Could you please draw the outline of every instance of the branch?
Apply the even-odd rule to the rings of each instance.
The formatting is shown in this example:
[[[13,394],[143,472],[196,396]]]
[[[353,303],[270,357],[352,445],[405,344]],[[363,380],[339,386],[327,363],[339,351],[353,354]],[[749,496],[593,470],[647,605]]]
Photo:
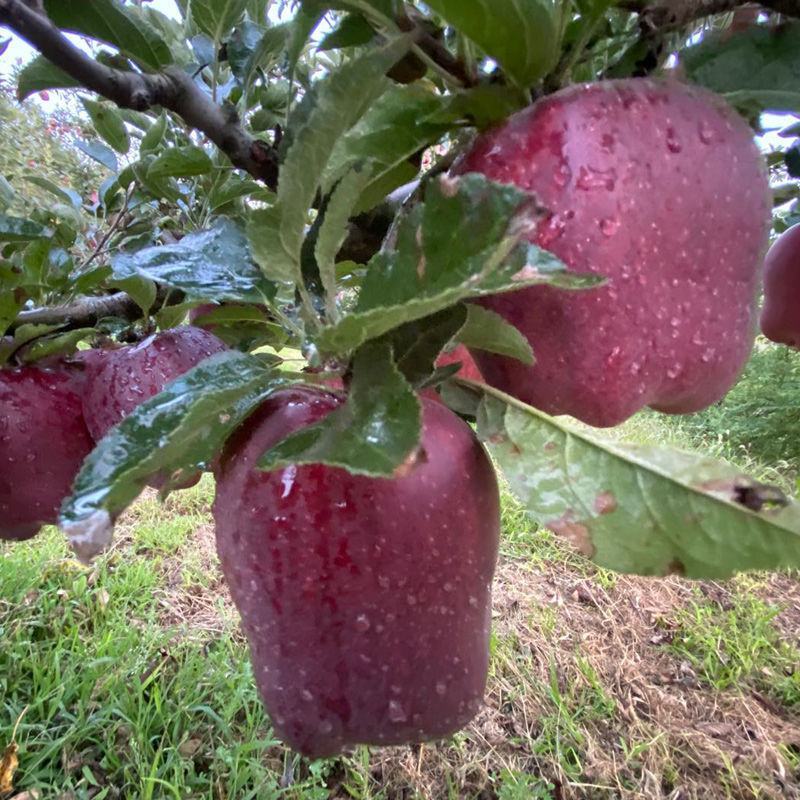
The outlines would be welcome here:
[[[236,166],[274,189],[277,184],[278,162],[276,151],[267,143],[252,137],[241,127],[235,110],[216,105],[189,76],[177,67],[167,67],[163,72],[147,74],[111,68],[97,62],[71,43],[47,17],[33,10],[21,0],[0,0],[0,25],[8,27],[81,85],[112,101],[120,107],[143,111],[158,106],[174,112],[191,126],[205,134]]]
[[[11,332],[24,324],[41,324],[62,326],[66,329],[73,329],[85,327],[93,327],[103,318],[116,317],[132,321],[142,318],[142,310],[127,293],[120,292],[110,295],[95,297],[82,297],[67,305],[36,308],[20,312],[10,327]],[[182,298],[182,292],[170,291],[159,285],[155,306],[178,304]]]
[[[642,2],[642,0],[624,0],[617,5],[627,10],[638,13],[643,23],[653,30],[661,31],[678,29],[707,16],[729,12],[748,3],[737,0],[658,0],[654,2]],[[759,0],[759,5],[768,10],[793,17],[800,17],[800,0]]]

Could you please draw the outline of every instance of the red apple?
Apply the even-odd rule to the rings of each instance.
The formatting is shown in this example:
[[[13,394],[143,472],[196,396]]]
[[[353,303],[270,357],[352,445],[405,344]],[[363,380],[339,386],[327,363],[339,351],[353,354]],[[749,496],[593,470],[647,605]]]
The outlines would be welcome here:
[[[60,363],[53,363],[46,368],[34,366],[0,369],[0,516],[0,539],[24,540],[33,537],[43,525],[56,523],[61,501],[70,491],[75,476],[93,444],[83,418],[80,391],[82,376],[80,368]]]
[[[796,224],[781,235],[769,250],[765,261],[764,282],[764,304],[761,315],[761,329],[764,335],[772,341],[800,349],[800,224]]]
[[[95,441],[101,439],[109,429],[118,423],[141,403],[157,394],[171,381],[213,354],[223,351],[227,348],[216,336],[204,330],[190,326],[183,326],[152,335],[135,345],[94,352],[95,356],[86,364],[86,383],[83,406],[87,425]]]
[[[250,644],[256,680],[278,735],[297,750],[311,757],[329,756],[356,742],[383,745],[414,742],[446,736],[466,724],[480,706],[487,674],[491,582],[497,554],[499,529],[498,489],[492,465],[469,427],[442,405],[422,400],[424,425],[421,459],[402,477],[375,480],[323,465],[300,466],[264,472],[254,468],[261,455],[291,432],[322,419],[343,401],[337,396],[308,388],[278,392],[241,428],[224,453],[218,473],[214,511],[219,557]]]
[[[457,344],[455,348],[448,352],[444,352],[436,359],[436,366],[440,367],[460,362],[462,366],[456,374],[457,377],[480,382],[483,382],[483,377],[470,352],[463,344]]]
[[[534,192],[545,213],[529,220],[531,241],[555,254],[574,272],[599,274],[609,280],[603,287],[576,293],[540,286],[487,298],[483,303],[518,327],[530,341],[537,361],[534,366],[475,350],[476,361],[486,381],[549,413],[567,413],[595,426],[617,425],[645,405],[673,414],[701,410],[721,398],[738,376],[750,352],[755,330],[755,306],[771,208],[765,168],[747,124],[717,97],[700,88],[648,79],[626,79],[571,87],[543,99],[480,137],[455,172],[481,172],[490,178]]]

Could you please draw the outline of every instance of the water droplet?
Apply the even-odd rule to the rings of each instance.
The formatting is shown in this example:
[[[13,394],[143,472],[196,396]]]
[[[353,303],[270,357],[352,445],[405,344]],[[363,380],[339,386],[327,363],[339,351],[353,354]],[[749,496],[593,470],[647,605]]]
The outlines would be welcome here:
[[[715,354],[715,348],[708,348],[702,353],[701,360],[705,363],[711,361]]]
[[[443,682],[437,682],[435,688],[437,694],[441,696],[445,694],[447,690],[447,685]]]
[[[603,170],[582,166],[575,186],[584,191],[603,189],[611,192],[615,188],[617,175],[614,168]]]
[[[445,592],[450,592],[452,591],[454,587],[453,587],[452,583],[448,582],[446,582],[442,587]]]
[[[370,622],[368,618],[365,614],[360,614],[356,619],[355,626],[357,631],[361,633],[365,633],[370,627]]]
[[[673,379],[679,375],[681,371],[681,366],[678,364],[674,364],[671,368],[667,370],[667,374],[668,378]]]
[[[407,715],[401,704],[395,700],[389,701],[388,712],[389,719],[393,722],[400,723],[407,721]]]
[[[331,722],[327,720],[325,720],[320,723],[319,728],[319,732],[324,735],[331,733],[333,729],[333,726]]]
[[[546,248],[561,236],[564,232],[566,226],[564,220],[558,215],[551,215],[544,221],[539,226],[537,230],[537,241],[540,246]]]
[[[377,579],[378,583],[381,588],[386,589],[390,587],[390,580],[387,576],[379,575]]]
[[[313,695],[309,690],[305,689],[301,691],[301,696],[304,701],[308,701],[309,702],[313,700]]]
[[[618,218],[605,218],[600,221],[599,226],[601,233],[609,238],[618,232],[621,223]]]
[[[714,129],[705,121],[701,121],[698,127],[698,132],[701,143],[710,144],[714,138]]]
[[[562,162],[554,172],[553,176],[553,180],[556,186],[562,188],[567,186],[572,176],[572,172],[569,166],[566,162]]]
[[[676,154],[681,152],[682,148],[680,140],[678,139],[676,131],[672,127],[668,127],[666,134],[666,143],[669,151]]]
[[[412,606],[416,604],[417,600],[417,599],[414,595],[410,594],[408,594],[406,598],[407,603]]]
[[[283,492],[280,499],[286,499],[291,493],[294,486],[295,479],[297,472],[297,468],[295,465],[291,465],[283,471],[281,478],[281,482],[283,486]]]

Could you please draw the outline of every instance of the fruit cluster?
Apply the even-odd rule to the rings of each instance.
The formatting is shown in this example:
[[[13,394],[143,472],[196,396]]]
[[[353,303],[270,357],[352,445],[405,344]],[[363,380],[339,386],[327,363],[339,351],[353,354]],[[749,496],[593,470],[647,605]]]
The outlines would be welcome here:
[[[594,426],[616,425],[646,405],[671,414],[699,410],[718,400],[736,379],[752,347],[761,266],[771,212],[766,173],[747,124],[707,92],[675,83],[633,79],[574,87],[547,97],[480,137],[453,173],[477,172],[533,192],[539,210],[522,223],[530,241],[558,256],[571,271],[602,276],[602,287],[574,293],[543,286],[480,299],[527,336],[537,361],[531,366],[481,350],[455,349],[437,363],[462,363],[462,377],[487,382],[551,414],[568,413]],[[219,558],[250,643],[256,680],[278,734],[304,754],[324,757],[355,743],[396,744],[443,736],[463,726],[479,707],[487,675],[491,585],[500,534],[498,492],[493,466],[470,428],[444,405],[422,397],[423,434],[414,462],[393,478],[372,478],[317,464],[261,471],[256,464],[264,452],[291,433],[321,420],[345,402],[342,385],[329,381],[326,389],[294,388],[276,392],[234,433],[214,467],[217,485],[214,510]],[[81,460],[97,438],[164,383],[223,346],[209,331],[187,328],[160,334],[134,347],[90,354],[74,361],[0,372],[0,508],[4,538],[25,538],[52,520]],[[796,315],[779,294],[787,279],[777,264],[763,322],[767,334],[797,345]],[[790,261],[776,251],[774,262]]]

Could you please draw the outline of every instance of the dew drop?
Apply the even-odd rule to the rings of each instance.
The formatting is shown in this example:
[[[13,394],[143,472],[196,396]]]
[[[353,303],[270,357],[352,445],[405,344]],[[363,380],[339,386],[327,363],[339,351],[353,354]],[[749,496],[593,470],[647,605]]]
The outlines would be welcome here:
[[[355,626],[357,631],[361,633],[368,631],[371,626],[370,622],[368,618],[365,614],[360,614],[356,619]]]
[[[621,224],[618,218],[605,218],[600,221],[599,226],[601,232],[605,237],[610,237],[617,233]]]
[[[405,722],[407,719],[407,715],[401,704],[397,701],[393,700],[389,702],[388,713],[389,718],[392,722],[399,723]]]
[[[435,688],[437,694],[441,696],[445,694],[447,690],[447,685],[443,682],[437,682]]]
[[[709,144],[713,141],[714,135],[713,128],[706,121],[701,121],[698,127],[698,132],[701,143]]]

